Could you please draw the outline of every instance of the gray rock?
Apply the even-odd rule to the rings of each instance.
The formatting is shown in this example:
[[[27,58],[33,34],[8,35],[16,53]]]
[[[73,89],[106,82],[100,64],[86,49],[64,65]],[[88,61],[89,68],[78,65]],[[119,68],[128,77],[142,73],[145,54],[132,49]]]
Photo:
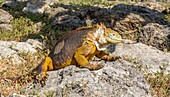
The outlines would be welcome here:
[[[164,26],[166,25],[162,25],[155,23],[149,23],[143,27],[139,32],[139,37],[138,41],[139,41],[148,45],[151,45],[163,51],[166,50],[168,50],[169,52],[170,48],[170,27]]]
[[[148,46],[144,44],[140,43],[136,43],[138,44],[118,44],[116,47],[115,52],[114,50],[113,55],[126,56],[128,57],[130,61],[133,61],[137,63],[137,66],[138,64],[140,68],[143,72],[148,74],[149,73],[155,73],[163,71],[166,71],[168,75],[169,73],[170,75],[170,53],[166,53],[159,50],[154,47]]]
[[[23,42],[7,41],[0,41],[0,58],[1,60],[5,59],[9,59],[7,60],[10,61],[14,64],[20,64],[24,62],[26,62],[20,55],[19,57],[19,53],[24,53],[22,52],[26,53],[33,54],[37,52],[38,52],[39,48],[41,51],[44,47],[45,46],[41,43],[35,40],[29,39],[31,40],[27,40],[27,42]]]
[[[37,2],[33,3],[29,2],[27,3],[26,7],[23,8],[23,11],[35,13],[44,13],[44,12],[49,10],[50,8],[50,7],[47,3],[42,1],[43,2]]]
[[[45,47],[40,41],[32,39],[28,39],[26,42],[26,43],[31,44],[32,47],[36,49],[44,49]]]
[[[146,82],[143,76],[138,70],[135,65],[126,61],[122,60],[118,60],[114,62],[108,62],[104,63],[103,61],[98,62],[101,64],[101,63],[105,65],[102,69],[94,71],[89,71],[88,69],[76,67],[77,66],[71,66],[55,71],[49,72],[49,77],[47,81],[45,86],[42,88],[40,90],[39,96],[44,97],[46,97],[45,94],[53,93],[51,95],[54,97],[105,97],[151,97],[150,91],[149,90],[149,86]]]
[[[5,1],[2,6],[5,7],[13,8],[23,5],[21,6],[25,6],[25,3],[24,2],[28,0],[5,0]]]
[[[50,16],[55,17],[57,15],[62,15],[68,12],[68,9],[66,9],[62,7],[56,7],[58,8],[53,8],[46,12],[49,13]]]
[[[48,72],[49,76],[44,87],[40,88],[39,89],[39,96],[43,97],[47,97],[45,95],[49,94],[53,96],[54,97],[63,97],[61,96],[70,97],[111,97],[109,96],[116,97],[151,97],[149,86],[145,80],[143,73],[145,74],[152,73],[160,72],[164,70],[166,74],[170,74],[170,53],[165,53],[159,50],[154,47],[148,46],[144,44],[140,43],[132,44],[127,44],[119,43],[121,44],[117,44],[115,48],[112,48],[115,46],[110,46],[109,49],[112,55],[122,56],[126,56],[126,57],[128,61],[121,59],[115,61],[107,62],[101,60],[91,61],[93,63],[103,64],[104,66],[102,69],[94,71],[90,71],[87,69],[74,66],[69,66],[59,70],[53,71]]]
[[[9,13],[4,10],[0,9],[0,23],[10,23],[13,18],[13,16],[9,14]]]
[[[23,53],[21,52],[30,53],[28,52],[32,53],[35,53],[36,52],[35,48],[32,47],[32,45],[24,42],[20,42],[10,41],[12,42],[4,41],[0,41],[0,46],[2,46],[7,47],[16,51],[16,52]]]
[[[9,48],[8,47],[0,46],[0,55],[1,59],[0,60],[9,59],[6,61],[11,62],[13,63],[11,64],[20,64],[24,62],[26,62],[20,57],[19,57],[17,52],[16,51]],[[1,43],[0,42],[0,44],[1,44]]]
[[[86,21],[81,21],[79,17],[70,15],[69,14],[65,14],[67,15],[58,16],[57,15],[53,21],[53,25],[56,24],[54,25],[59,25],[59,26],[64,28],[67,27],[67,29],[74,29],[78,27],[80,25],[84,24],[85,22]]]
[[[43,23],[41,22],[36,22],[38,23],[34,24],[36,30],[37,28],[37,30],[40,29],[43,25]]]
[[[38,5],[36,6],[40,8],[42,4],[43,1],[46,5],[47,4],[51,6],[57,4],[57,1],[59,0],[5,0],[5,2],[3,4],[4,7],[8,7],[13,8],[20,6],[25,7],[24,9],[26,12],[28,7],[28,9],[32,9],[36,10],[35,7],[36,5]],[[32,5],[33,6],[30,5],[31,3]],[[40,2],[42,3],[37,3]],[[34,10],[33,12],[35,12]]]
[[[13,30],[13,26],[10,24],[9,24],[13,18],[13,16],[11,15],[6,11],[2,9],[0,9],[0,31],[3,30],[8,30],[12,31]],[[7,25],[7,23],[8,23],[8,24]]]
[[[57,4],[58,2],[58,0],[44,0],[47,4],[51,6]]]
[[[49,72],[49,76],[45,86],[39,90],[40,92],[39,96],[45,97],[45,94],[51,93],[55,97],[61,96],[72,97],[76,96],[77,97],[96,97],[94,96],[101,97],[105,97],[109,96],[116,97],[151,97],[149,89],[149,85],[146,82],[142,74],[140,73],[144,73],[144,74],[160,72],[164,70],[166,74],[170,74],[170,53],[165,53],[159,50],[154,47],[148,46],[144,44],[140,43],[134,44],[127,44],[119,43],[121,44],[117,44],[116,48],[111,48],[114,46],[110,46],[110,51],[111,50],[116,49],[110,54],[112,55],[123,56],[127,56],[126,57],[128,61],[122,60],[122,59],[110,62],[98,61],[93,61],[91,62],[102,64],[104,64],[104,68],[94,71],[89,71],[88,69],[76,67],[77,66],[71,66],[55,71]]]
[[[0,24],[0,31],[2,29],[12,31],[13,30],[13,26],[10,24]]]
[[[35,95],[20,95],[16,93],[14,93],[12,94],[6,97],[38,97]]]

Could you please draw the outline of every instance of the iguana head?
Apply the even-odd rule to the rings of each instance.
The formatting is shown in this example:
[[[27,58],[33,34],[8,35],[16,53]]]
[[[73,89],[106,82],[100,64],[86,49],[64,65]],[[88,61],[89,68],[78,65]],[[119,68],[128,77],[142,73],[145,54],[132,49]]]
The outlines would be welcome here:
[[[98,25],[97,23],[96,27],[98,28],[94,31],[96,32],[93,32],[93,39],[92,39],[96,46],[98,50],[105,50],[108,45],[114,43],[112,44],[122,42],[122,38],[120,34],[118,32],[114,31],[110,28],[105,28],[107,27],[103,24]]]

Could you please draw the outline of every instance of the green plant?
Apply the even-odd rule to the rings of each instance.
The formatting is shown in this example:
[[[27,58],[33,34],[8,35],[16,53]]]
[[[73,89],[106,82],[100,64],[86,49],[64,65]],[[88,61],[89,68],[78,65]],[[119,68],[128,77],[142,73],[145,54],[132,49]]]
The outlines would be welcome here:
[[[6,40],[6,41],[8,40],[9,42],[9,40],[22,41],[27,39],[22,39],[22,36],[27,36],[32,33],[34,33],[34,27],[35,29],[34,24],[30,19],[22,17],[21,17],[19,18],[15,18],[11,23],[13,27],[13,30],[11,31],[1,30],[0,35],[0,37],[1,35],[0,40]]]
[[[166,14],[168,15],[165,15],[165,17],[170,23],[170,14]]]
[[[0,0],[0,8],[2,5],[4,1],[5,3],[5,0]]]
[[[54,93],[56,92],[52,91],[47,91],[49,92],[45,92],[43,93],[47,96],[45,97],[54,97]]]

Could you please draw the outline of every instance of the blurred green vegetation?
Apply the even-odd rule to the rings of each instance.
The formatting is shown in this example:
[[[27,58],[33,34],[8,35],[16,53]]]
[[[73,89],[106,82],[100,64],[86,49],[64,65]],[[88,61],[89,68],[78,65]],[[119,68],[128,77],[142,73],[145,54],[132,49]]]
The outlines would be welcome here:
[[[168,21],[170,22],[170,14],[168,14],[165,16]]]
[[[13,30],[11,31],[1,30],[0,37],[1,35],[0,40],[11,41],[9,40],[13,41],[11,40],[16,41],[22,41],[21,38],[23,36],[28,35],[32,33],[33,33],[34,29],[35,29],[34,25],[34,21],[33,23],[30,19],[27,18],[22,17],[18,18],[14,18],[11,23],[13,27]]]
[[[5,0],[0,0],[0,8],[2,5],[4,1],[5,3]]]

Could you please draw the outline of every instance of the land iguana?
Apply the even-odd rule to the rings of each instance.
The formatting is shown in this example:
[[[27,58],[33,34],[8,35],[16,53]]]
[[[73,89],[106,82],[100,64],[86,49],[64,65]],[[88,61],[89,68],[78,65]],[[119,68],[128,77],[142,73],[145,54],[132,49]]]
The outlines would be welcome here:
[[[35,69],[34,68],[32,72],[36,72],[39,76],[40,74],[40,79],[42,79],[47,76],[47,71],[55,70],[63,68],[70,65],[74,65],[82,67],[87,68],[90,70],[97,70],[103,67],[103,65],[99,64],[91,64],[90,65],[89,60],[91,60],[93,56],[95,56],[101,59],[106,60],[115,60],[121,57],[117,56],[109,56],[106,49],[110,44],[115,44],[123,41],[123,40],[118,32],[114,31],[110,28],[105,28],[107,27],[103,24],[97,24],[95,25],[86,27],[82,27],[72,31],[67,34],[62,38],[58,41],[50,53],[48,57],[46,57]]]

